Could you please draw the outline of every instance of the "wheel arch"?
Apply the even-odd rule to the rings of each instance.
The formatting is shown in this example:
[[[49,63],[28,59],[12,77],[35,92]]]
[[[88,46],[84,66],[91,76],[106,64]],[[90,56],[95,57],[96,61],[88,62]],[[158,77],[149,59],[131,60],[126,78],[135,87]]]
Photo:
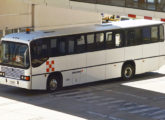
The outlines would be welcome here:
[[[121,72],[122,74],[123,67],[128,64],[132,65],[134,67],[135,73],[136,75],[136,64],[134,60],[129,60],[127,61],[126,61],[123,63]]]
[[[48,75],[47,82],[51,76],[57,76],[59,79],[59,81],[58,81],[60,85],[61,88],[63,85],[63,77],[61,72],[54,72],[50,74],[49,73],[49,77]]]

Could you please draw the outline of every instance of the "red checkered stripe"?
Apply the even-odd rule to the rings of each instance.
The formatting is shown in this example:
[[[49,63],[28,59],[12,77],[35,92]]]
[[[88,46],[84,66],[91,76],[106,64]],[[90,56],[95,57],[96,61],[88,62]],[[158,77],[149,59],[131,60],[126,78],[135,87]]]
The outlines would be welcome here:
[[[54,64],[55,64],[54,60],[50,61],[47,61],[46,64],[46,72],[54,72],[55,70]]]

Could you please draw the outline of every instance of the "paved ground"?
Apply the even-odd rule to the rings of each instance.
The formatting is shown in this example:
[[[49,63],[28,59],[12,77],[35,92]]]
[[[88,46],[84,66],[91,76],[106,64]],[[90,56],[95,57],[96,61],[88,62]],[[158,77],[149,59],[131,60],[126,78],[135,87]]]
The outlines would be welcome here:
[[[158,91],[154,89],[159,89],[159,85],[153,89],[145,89],[145,87],[141,88],[137,87],[141,81],[147,84],[154,80],[154,82],[158,81],[159,82],[165,80],[165,67],[157,72],[146,73],[146,74],[136,76],[132,81],[124,81],[121,79],[117,79],[78,86],[66,88],[56,93],[47,93],[43,91],[30,91],[22,89],[6,86],[0,85],[0,119],[3,120],[165,120],[165,98],[164,89]],[[165,87],[165,85],[161,84],[160,87]]]

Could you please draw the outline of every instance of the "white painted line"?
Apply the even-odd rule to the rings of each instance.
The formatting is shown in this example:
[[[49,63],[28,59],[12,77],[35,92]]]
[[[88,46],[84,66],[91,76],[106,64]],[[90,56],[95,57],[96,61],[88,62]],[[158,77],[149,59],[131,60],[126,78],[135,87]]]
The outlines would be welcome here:
[[[75,98],[80,98],[80,99],[85,97],[89,97],[95,95],[92,93],[88,93],[84,94],[81,94],[73,96]]]
[[[165,114],[165,110],[160,110],[158,111],[157,111],[153,113],[149,114],[149,116],[157,116],[161,114]]]
[[[90,97],[78,99],[81,101],[86,101],[96,99],[100,98],[102,96],[90,96]]]
[[[151,108],[147,107],[148,108],[144,107],[146,108],[142,108],[138,110],[131,111],[130,113],[137,114],[138,113],[142,113],[148,111],[157,109],[158,108],[153,108],[149,107]]]
[[[159,115],[152,118],[160,120],[165,120],[165,114],[161,115]]]

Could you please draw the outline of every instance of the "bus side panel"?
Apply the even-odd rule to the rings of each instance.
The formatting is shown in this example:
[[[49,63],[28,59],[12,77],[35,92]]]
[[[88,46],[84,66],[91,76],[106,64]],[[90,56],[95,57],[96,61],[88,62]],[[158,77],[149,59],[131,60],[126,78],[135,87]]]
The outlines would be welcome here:
[[[96,81],[105,80],[105,64],[104,66],[100,66],[96,67],[87,68],[87,82],[92,82]]]
[[[86,55],[84,54],[77,54],[75,55],[70,55],[59,57],[57,57],[53,60],[55,60],[55,71],[66,71],[68,70],[81,68],[86,67]]]
[[[160,67],[165,64],[165,55],[164,57],[165,53],[165,42],[160,42],[159,45],[159,53],[161,57],[159,59],[160,63],[159,61],[159,67]]]
[[[43,73],[43,75],[32,76],[32,89],[33,89],[36,90],[34,89],[42,90],[46,90],[47,80],[47,75],[46,77]]]
[[[55,71],[62,71],[63,81],[63,86],[68,86],[84,83],[86,82],[86,71],[85,66],[86,68],[86,54],[77,54],[75,55],[71,55],[60,57],[55,59]]]
[[[124,56],[125,48],[116,48],[118,49],[106,50],[106,65],[107,63],[106,68],[106,79],[114,78],[118,77],[122,77],[121,76],[122,65],[124,60]]]
[[[106,50],[106,64],[112,63],[111,64],[118,62],[123,62],[124,60],[124,56],[125,48],[115,48],[117,49]]]
[[[121,70],[123,63],[118,63],[114,64],[106,65],[106,79],[110,79],[114,78],[121,77]]]
[[[159,43],[153,43],[149,44],[143,45],[143,59],[144,57],[143,62],[142,68],[143,66],[143,72],[148,72],[156,70],[159,68],[159,63],[158,65],[159,61],[158,63],[159,59]]]
[[[104,80],[105,78],[105,64],[104,66],[105,62],[105,51],[97,51],[99,52],[95,52],[87,53],[87,82],[91,82],[100,80]]]
[[[34,89],[45,90],[46,88],[47,79],[48,75],[46,77],[45,75],[47,71],[47,66],[45,61],[43,64],[38,67],[34,68],[32,66],[32,89]]]
[[[138,45],[140,46],[134,46],[126,47],[125,50],[125,61],[133,60],[135,63],[135,67],[136,71],[135,69],[136,73],[134,74],[139,74],[143,73],[142,68],[142,60],[141,59],[143,56],[142,52],[143,53],[142,49],[143,51],[142,45]]]

